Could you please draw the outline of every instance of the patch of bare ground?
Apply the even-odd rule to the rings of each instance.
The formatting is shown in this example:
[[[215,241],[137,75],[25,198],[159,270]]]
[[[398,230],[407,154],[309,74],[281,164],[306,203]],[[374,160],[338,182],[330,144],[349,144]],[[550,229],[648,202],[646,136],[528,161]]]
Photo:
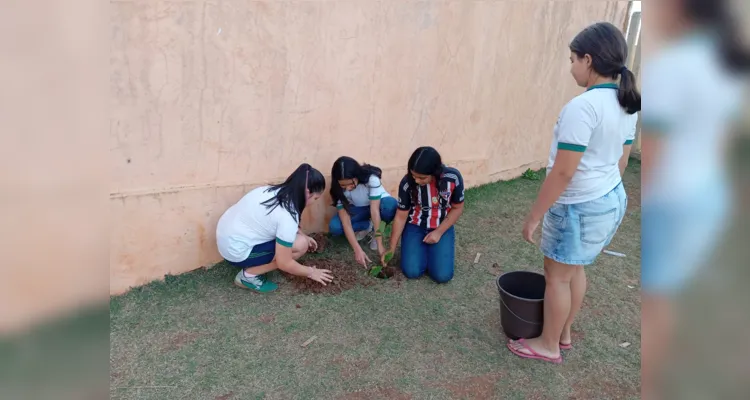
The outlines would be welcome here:
[[[441,384],[437,386],[445,389],[452,393],[452,398],[461,399],[485,399],[494,398],[496,394],[495,389],[496,383],[502,378],[503,374],[499,373],[489,373],[487,374],[456,380],[448,384]]]
[[[382,389],[378,389],[366,390],[348,393],[337,398],[337,400],[412,400],[411,396],[394,388],[384,388]]]
[[[181,332],[171,337],[170,337],[166,345],[163,350],[165,352],[177,351],[183,347],[190,344],[194,342],[204,334],[193,332]]]

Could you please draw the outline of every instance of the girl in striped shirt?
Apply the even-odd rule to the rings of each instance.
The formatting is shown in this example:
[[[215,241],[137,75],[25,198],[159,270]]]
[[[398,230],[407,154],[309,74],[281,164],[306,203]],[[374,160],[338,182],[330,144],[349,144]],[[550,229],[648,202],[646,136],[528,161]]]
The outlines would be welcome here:
[[[443,165],[440,154],[433,147],[420,147],[413,153],[408,162],[408,170],[399,187],[398,211],[394,220],[390,244],[390,248],[394,250],[400,238],[402,247],[401,266],[404,274],[407,278],[414,279],[420,277],[426,272],[436,283],[445,283],[453,278],[455,260],[455,234],[454,225],[463,212],[464,192],[463,178],[458,170]]]

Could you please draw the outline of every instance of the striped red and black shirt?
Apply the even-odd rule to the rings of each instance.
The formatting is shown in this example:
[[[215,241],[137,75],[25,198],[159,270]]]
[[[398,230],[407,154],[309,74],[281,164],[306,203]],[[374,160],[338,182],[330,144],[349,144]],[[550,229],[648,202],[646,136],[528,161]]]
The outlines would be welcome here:
[[[398,206],[400,210],[409,211],[407,222],[429,230],[436,229],[448,215],[453,204],[460,204],[464,202],[464,182],[460,173],[456,168],[445,167],[438,181],[433,180],[430,184],[416,187],[416,199],[413,198],[408,176],[403,177],[399,187],[399,202]]]

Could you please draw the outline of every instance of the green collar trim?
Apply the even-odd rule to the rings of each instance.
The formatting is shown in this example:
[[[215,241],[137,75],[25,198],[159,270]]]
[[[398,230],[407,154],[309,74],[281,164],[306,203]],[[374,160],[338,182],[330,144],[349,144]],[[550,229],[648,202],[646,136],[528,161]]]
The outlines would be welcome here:
[[[604,84],[594,85],[588,88],[587,91],[593,90],[596,89],[617,89],[619,88],[617,84],[613,83],[606,83]]]

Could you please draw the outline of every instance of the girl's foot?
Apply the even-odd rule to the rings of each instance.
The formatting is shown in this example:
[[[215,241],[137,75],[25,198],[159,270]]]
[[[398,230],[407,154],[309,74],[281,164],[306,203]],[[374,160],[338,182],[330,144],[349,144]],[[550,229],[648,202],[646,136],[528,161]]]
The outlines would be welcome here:
[[[370,242],[369,247],[371,250],[376,251],[378,250],[378,244],[376,239],[374,238],[372,238]]]
[[[559,342],[560,344],[560,348],[566,350],[572,348],[572,342],[571,333],[569,329],[566,330],[564,329]]]
[[[234,282],[235,285],[241,288],[250,290],[261,293],[269,293],[278,289],[278,285],[268,280],[265,275],[257,275],[249,276],[245,274],[243,270],[240,270],[236,276]]]
[[[555,363],[563,362],[559,348],[553,349],[548,349],[542,345],[541,337],[537,338],[529,339],[509,340],[508,347],[512,352],[521,357],[539,359]]]

